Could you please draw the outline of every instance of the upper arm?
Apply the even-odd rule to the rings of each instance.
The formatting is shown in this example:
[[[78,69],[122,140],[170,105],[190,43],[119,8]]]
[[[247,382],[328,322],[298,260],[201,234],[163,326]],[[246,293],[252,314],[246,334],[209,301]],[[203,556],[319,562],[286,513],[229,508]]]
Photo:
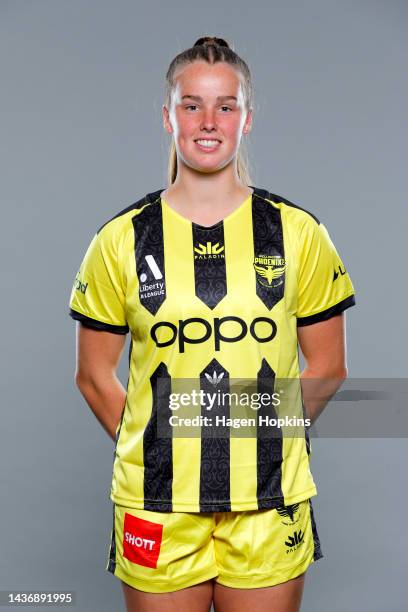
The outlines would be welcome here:
[[[298,327],[297,331],[298,337],[299,345],[308,365],[308,368],[316,372],[330,372],[336,375],[347,375],[346,352],[345,313],[340,313],[326,320],[310,325]]]
[[[110,375],[116,371],[125,345],[126,335],[93,329],[77,321],[76,326],[76,380],[89,380],[106,375]]]
[[[346,374],[345,310],[355,304],[354,288],[347,271],[324,225],[310,221],[303,226],[300,239],[298,285],[298,299],[296,312],[298,341],[309,368],[316,372],[339,374]]]
[[[75,279],[72,289],[69,303],[70,309],[69,313],[72,318],[83,323],[88,327],[118,334],[127,334],[129,330],[126,318],[126,283],[119,251],[120,234],[116,231],[113,225],[109,224],[95,234],[85,254]]]
[[[309,221],[304,225],[300,234],[299,264],[298,271],[298,294],[296,315],[297,319],[297,326],[307,326],[327,320],[334,316],[339,314],[355,304],[354,287],[346,269],[324,225]]]
[[[119,363],[129,329],[126,318],[126,288],[119,250],[119,233],[111,222],[105,226],[95,234],[84,256],[72,288],[69,305],[69,313],[76,322],[77,357],[76,362],[76,380],[84,380],[95,379],[115,371]]]

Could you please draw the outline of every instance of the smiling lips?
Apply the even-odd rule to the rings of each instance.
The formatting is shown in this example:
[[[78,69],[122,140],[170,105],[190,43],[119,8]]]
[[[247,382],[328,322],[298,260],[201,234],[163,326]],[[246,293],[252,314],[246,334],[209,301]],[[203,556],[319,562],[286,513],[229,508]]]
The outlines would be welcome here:
[[[213,150],[217,148],[221,143],[222,142],[217,139],[198,139],[194,142],[202,149],[209,150]]]

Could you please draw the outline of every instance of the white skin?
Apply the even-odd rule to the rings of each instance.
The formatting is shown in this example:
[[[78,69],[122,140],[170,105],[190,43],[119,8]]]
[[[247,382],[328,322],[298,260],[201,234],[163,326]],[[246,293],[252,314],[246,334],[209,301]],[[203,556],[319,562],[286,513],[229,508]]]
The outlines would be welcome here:
[[[180,68],[175,75],[170,107],[163,105],[163,124],[166,131],[173,136],[176,148],[178,170],[175,182],[163,192],[162,196],[170,206],[182,215],[204,225],[210,225],[227,216],[246,199],[252,190],[240,180],[237,170],[237,155],[242,136],[250,132],[252,121],[252,109],[246,109],[241,73],[225,61],[212,64],[199,60]],[[204,149],[195,142],[200,138],[221,140],[215,148]]]

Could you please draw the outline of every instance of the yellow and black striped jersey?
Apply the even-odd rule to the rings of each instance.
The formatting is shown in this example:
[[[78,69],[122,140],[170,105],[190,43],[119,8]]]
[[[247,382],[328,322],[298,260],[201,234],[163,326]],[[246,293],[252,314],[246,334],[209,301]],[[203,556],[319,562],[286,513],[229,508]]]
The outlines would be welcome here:
[[[163,387],[169,396],[177,380],[195,380],[199,389],[223,380],[224,389],[230,380],[247,379],[274,384],[276,378],[299,379],[297,327],[326,320],[355,304],[353,285],[324,225],[311,213],[281,197],[252,186],[253,193],[225,219],[209,227],[197,224],[180,215],[161,197],[162,189],[148,194],[107,221],[94,235],[77,273],[70,298],[70,315],[88,327],[120,334],[131,334],[126,402],[116,432],[110,499],[120,505],[156,511],[209,512],[263,509],[296,503],[316,494],[316,487],[309,466],[310,442],[307,430],[296,438],[231,435],[228,426],[223,437],[159,435],[158,419],[163,401]]]

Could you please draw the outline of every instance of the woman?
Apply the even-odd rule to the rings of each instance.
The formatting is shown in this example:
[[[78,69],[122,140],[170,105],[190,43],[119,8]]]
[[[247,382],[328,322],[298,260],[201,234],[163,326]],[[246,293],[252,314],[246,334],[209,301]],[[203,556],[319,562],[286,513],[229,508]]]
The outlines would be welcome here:
[[[76,277],[70,300],[70,315],[78,321],[76,385],[115,444],[112,485],[113,521],[107,569],[122,581],[127,610],[209,610],[212,601],[217,612],[248,610],[294,612],[300,608],[305,572],[310,564],[322,557],[310,499],[317,492],[309,467],[310,445],[306,427],[297,435],[288,434],[272,420],[281,414],[276,403],[259,406],[244,433],[237,434],[230,417],[254,414],[253,406],[223,403],[220,394],[234,390],[238,379],[271,398],[278,379],[299,381],[298,345],[308,363],[300,379],[314,379],[311,392],[302,394],[307,415],[312,422],[325,403],[313,397],[332,395],[346,376],[344,310],[355,303],[353,286],[324,226],[314,215],[283,198],[251,185],[240,147],[242,137],[250,133],[252,117],[252,84],[247,64],[222,39],[205,37],[174,58],[167,73],[167,96],[163,111],[164,129],[173,136],[167,188],[151,192],[107,221],[95,234]],[[116,372],[128,330],[131,334],[127,390],[118,381]],[[265,434],[264,423],[273,423],[273,435]]]

